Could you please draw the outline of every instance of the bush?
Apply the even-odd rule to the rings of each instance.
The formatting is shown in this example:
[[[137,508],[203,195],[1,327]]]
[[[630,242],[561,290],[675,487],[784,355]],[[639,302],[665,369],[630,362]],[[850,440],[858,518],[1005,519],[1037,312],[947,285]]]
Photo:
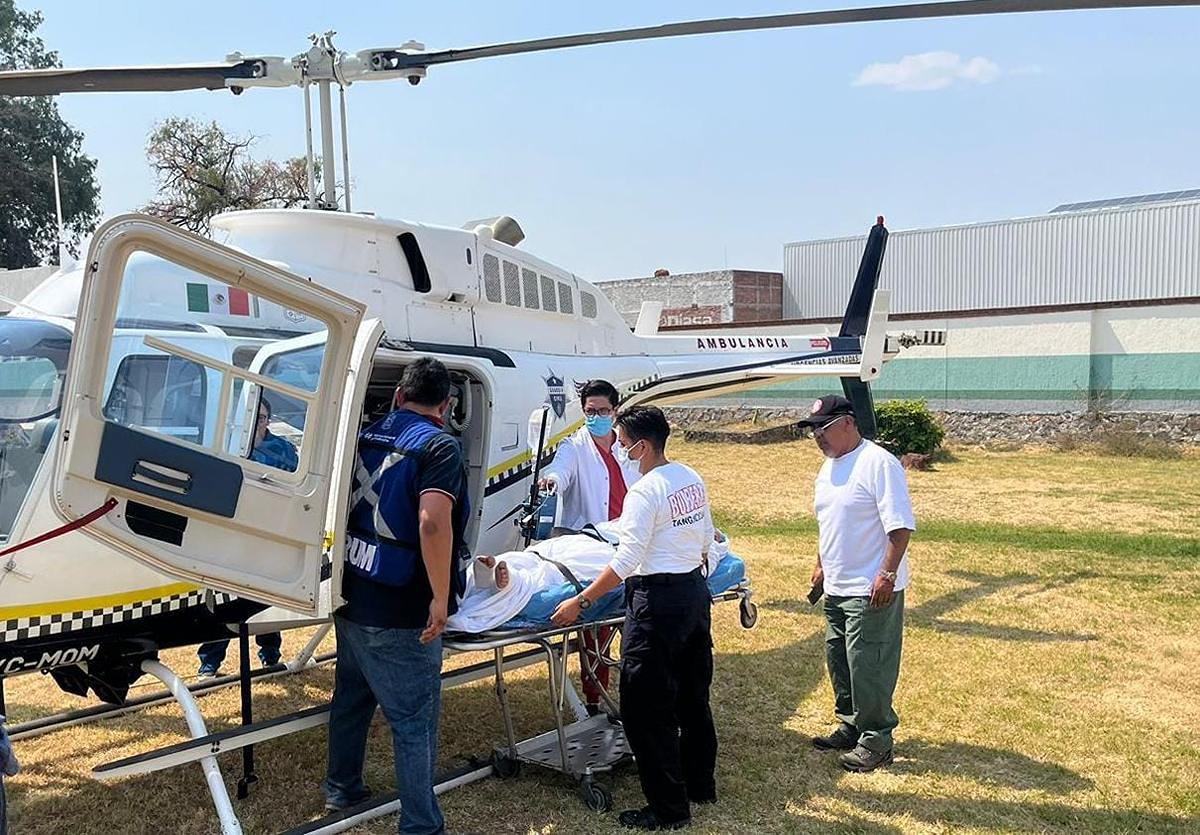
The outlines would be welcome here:
[[[931,454],[938,448],[946,434],[923,400],[891,400],[876,407],[877,434],[875,441],[898,457],[907,453]]]

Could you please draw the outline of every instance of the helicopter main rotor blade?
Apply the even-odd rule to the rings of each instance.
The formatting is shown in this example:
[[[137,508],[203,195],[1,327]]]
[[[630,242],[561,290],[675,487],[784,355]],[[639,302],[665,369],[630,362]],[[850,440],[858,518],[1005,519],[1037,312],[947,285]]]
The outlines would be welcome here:
[[[704,34],[868,22],[1052,11],[1091,10],[1149,7],[1177,7],[1200,6],[1196,0],[952,0],[948,2],[939,2],[820,11],[752,17],[714,19],[504,43],[423,53],[398,50],[371,50],[372,59],[379,69],[400,70],[478,59],[602,44]]]
[[[55,68],[0,72],[0,96],[41,96],[75,92],[166,92],[201,89],[224,89],[237,80],[260,78],[265,68],[261,60],[241,60],[210,64],[77,69]]]

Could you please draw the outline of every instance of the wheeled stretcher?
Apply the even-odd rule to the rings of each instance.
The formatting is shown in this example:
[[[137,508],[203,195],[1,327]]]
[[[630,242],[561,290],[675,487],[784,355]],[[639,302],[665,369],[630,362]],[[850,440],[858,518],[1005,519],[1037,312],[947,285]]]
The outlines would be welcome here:
[[[619,719],[619,706],[600,681],[600,666],[618,666],[611,653],[615,632],[604,627],[619,627],[624,623],[623,591],[619,588],[592,605],[581,622],[561,628],[548,621],[557,603],[576,592],[559,590],[532,600],[519,616],[500,628],[476,634],[446,634],[442,645],[451,652],[492,652],[494,661],[495,686],[504,732],[504,743],[496,747],[492,756],[492,772],[503,779],[517,776],[523,763],[562,772],[576,781],[581,799],[594,811],[610,810],[613,799],[608,787],[594,779],[631,757]],[[505,679],[506,653],[529,651],[530,646],[540,651],[547,665],[549,707],[555,726],[545,733],[520,741],[516,739]],[[730,553],[714,568],[707,580],[714,603],[738,601],[742,627],[752,628],[758,616],[744,562]],[[594,684],[608,710],[589,717],[568,675],[568,661],[584,643],[585,634],[596,651],[582,654],[580,677]],[[568,708],[574,716],[574,721],[563,720]]]

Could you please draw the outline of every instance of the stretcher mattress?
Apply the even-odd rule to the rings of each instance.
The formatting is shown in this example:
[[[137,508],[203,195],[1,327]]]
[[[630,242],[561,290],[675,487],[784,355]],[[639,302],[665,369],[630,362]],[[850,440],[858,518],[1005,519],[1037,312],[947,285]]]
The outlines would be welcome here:
[[[577,590],[571,583],[564,583],[536,592],[518,615],[504,624],[500,629],[535,629],[550,626],[550,617],[561,602],[577,595]],[[707,578],[707,583],[711,594],[716,595],[732,589],[746,580],[746,566],[742,559],[730,553],[724,556]],[[580,620],[585,623],[604,619],[618,613],[624,605],[624,587],[618,587],[583,612]]]

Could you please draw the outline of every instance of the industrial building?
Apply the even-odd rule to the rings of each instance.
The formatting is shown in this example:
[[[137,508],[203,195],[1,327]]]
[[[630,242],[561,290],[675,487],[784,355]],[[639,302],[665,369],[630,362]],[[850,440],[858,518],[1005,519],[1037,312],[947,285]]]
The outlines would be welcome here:
[[[737,323],[775,322],[783,318],[783,275],[777,272],[741,270],[727,270],[671,275],[665,270],[659,270],[656,276],[595,282],[631,326],[635,324],[643,301],[648,299],[664,303],[659,325],[665,327],[679,327]]]
[[[937,410],[1012,412],[1149,412],[1200,413],[1200,194],[1199,190],[1061,206],[1042,216],[930,229],[894,231],[889,239],[879,286],[892,289],[893,329],[946,328],[946,346],[912,349],[887,366],[875,389],[877,398],[921,397]],[[782,320],[753,328],[763,334],[836,328],[863,250],[865,235],[844,238],[791,243],[784,247]],[[829,388],[827,382],[802,380],[712,401],[716,403],[781,407],[811,402],[812,396]],[[703,330],[744,329],[745,325],[708,325]]]

